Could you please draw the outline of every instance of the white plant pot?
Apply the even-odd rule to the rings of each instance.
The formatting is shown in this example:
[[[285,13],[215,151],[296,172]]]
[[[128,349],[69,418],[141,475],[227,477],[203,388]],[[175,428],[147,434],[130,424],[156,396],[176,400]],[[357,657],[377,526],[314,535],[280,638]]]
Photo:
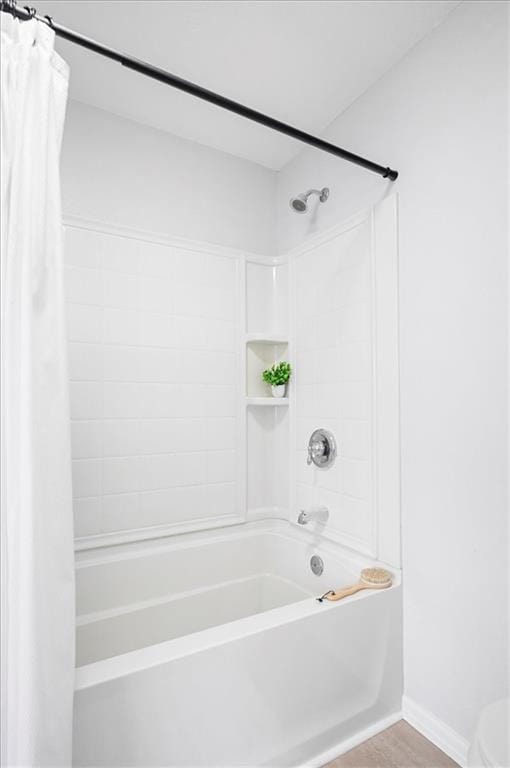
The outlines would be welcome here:
[[[272,396],[277,398],[281,398],[285,397],[285,394],[286,386],[284,383],[283,385],[273,386],[271,387],[272,395]]]

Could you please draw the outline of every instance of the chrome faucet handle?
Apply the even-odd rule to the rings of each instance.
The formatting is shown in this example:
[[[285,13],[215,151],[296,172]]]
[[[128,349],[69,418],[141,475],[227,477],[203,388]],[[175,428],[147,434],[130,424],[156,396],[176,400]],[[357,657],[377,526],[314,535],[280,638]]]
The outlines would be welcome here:
[[[328,430],[320,428],[314,431],[311,436],[308,443],[307,465],[311,465],[312,463],[321,468],[327,468],[334,462],[337,450],[334,436]]]
[[[308,447],[307,465],[311,465],[312,463],[316,463],[315,459],[319,460],[324,454],[325,450],[325,446],[324,441],[320,440],[310,440]]]

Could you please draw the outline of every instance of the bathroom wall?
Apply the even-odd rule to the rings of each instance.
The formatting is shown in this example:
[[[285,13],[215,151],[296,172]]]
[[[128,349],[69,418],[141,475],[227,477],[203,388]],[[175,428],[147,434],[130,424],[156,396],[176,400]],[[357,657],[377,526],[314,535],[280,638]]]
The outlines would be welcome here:
[[[240,363],[240,258],[221,249],[191,249],[67,225],[65,246],[67,315],[71,401],[75,534],[80,543],[84,537],[124,534],[138,539],[157,530],[160,534],[242,520],[242,423],[239,409],[241,376]]]
[[[434,739],[461,759],[481,707],[506,693],[507,509],[506,489],[507,360],[506,233],[507,193],[507,3],[463,2],[447,19],[331,125],[324,135],[338,144],[401,171],[396,185],[314,150],[304,152],[278,175],[279,249],[281,253],[396,190],[399,194],[402,496],[404,580],[405,712]],[[288,199],[299,190],[324,185],[331,187],[330,201],[302,218],[289,211]]]
[[[66,225],[66,289],[70,365],[75,533],[80,545],[99,541],[87,537],[136,537],[240,520],[245,510],[243,483],[244,378],[240,362],[245,330],[241,252],[275,252],[275,173],[256,165],[72,101],[68,110],[62,157],[63,206]]]
[[[276,246],[275,173],[259,165],[134,122],[90,106],[72,101],[68,104],[62,151],[62,189],[64,214],[174,236],[179,236],[273,256]]]
[[[293,277],[291,284],[294,360],[295,369],[291,389],[293,472],[293,494],[289,512],[291,521],[296,519],[296,510],[325,506],[330,514],[326,525],[320,529],[324,536],[397,569],[401,567],[398,407],[398,318],[397,203],[394,195],[379,204],[343,222],[320,237],[310,238],[303,247],[292,252],[289,268]],[[319,427],[329,430],[336,441],[337,455],[331,466],[319,467],[307,463],[307,448],[310,436]]]
[[[372,295],[371,222],[368,216],[354,228],[294,258],[296,317],[295,340],[296,442],[294,459],[297,484],[297,507],[302,510],[324,504],[330,510],[326,535],[336,535],[341,542],[375,555],[372,539],[373,526],[372,489],[374,470],[372,463],[373,382],[372,371]],[[311,433],[319,427],[329,429],[337,439],[341,436],[339,455],[333,466],[326,470],[307,465],[306,447]]]

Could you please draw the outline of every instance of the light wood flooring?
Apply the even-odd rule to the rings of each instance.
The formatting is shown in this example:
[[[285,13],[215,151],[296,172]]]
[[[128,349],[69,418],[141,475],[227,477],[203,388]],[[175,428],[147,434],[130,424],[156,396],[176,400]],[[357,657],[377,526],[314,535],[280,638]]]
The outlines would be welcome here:
[[[326,765],[325,768],[459,768],[457,764],[406,722],[402,720]]]

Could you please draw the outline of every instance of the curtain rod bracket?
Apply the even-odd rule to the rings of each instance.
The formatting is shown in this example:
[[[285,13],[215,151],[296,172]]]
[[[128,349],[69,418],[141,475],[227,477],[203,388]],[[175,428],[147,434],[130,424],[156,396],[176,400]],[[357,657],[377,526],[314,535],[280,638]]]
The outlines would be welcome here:
[[[393,182],[398,178],[398,172],[357,155],[322,139],[230,99],[143,61],[135,59],[55,23],[50,16],[38,16],[36,10],[30,7],[21,8],[17,6],[16,0],[0,0],[0,11],[8,13],[21,21],[34,19],[49,26],[57,36],[112,60],[136,72],[194,96],[202,100],[250,120],[303,143],[338,157],[379,175]]]

